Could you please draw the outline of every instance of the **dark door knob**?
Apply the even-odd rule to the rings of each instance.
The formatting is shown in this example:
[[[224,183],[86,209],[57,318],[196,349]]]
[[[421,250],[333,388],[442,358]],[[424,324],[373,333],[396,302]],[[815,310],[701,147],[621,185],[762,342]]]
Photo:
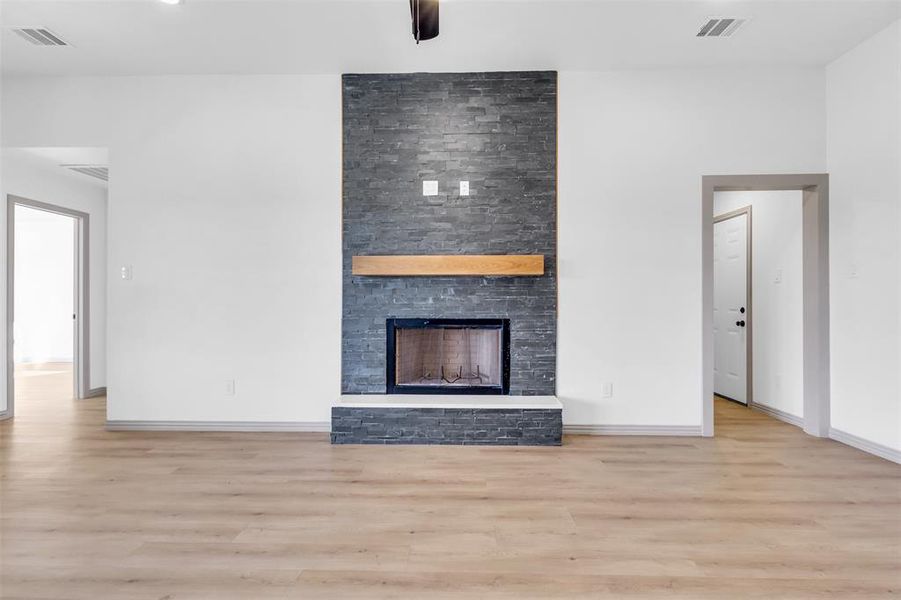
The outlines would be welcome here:
[[[736,322],[736,326],[743,327],[745,327],[745,321],[743,320],[741,320]]]
[[[740,309],[740,313],[744,314],[745,312],[745,307],[741,307]]]

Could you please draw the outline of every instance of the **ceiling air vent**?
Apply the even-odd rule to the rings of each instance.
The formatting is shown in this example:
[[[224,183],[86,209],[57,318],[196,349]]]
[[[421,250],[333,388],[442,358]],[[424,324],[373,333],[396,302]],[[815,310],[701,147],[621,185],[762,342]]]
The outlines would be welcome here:
[[[13,28],[13,32],[33,45],[49,47],[69,46],[70,45],[48,29],[39,27]]]
[[[700,29],[695,37],[720,38],[725,38],[733,36],[739,28],[746,23],[748,19],[732,17],[710,17]]]
[[[91,177],[105,181],[109,181],[109,171],[108,166],[102,165],[87,165],[68,164],[64,165],[59,165],[63,168]]]

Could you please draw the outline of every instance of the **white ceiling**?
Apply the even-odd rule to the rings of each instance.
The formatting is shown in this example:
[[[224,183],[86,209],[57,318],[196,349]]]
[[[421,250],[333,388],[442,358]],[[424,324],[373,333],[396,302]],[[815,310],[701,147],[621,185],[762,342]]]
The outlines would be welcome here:
[[[440,36],[417,47],[411,37],[407,0],[185,0],[181,6],[168,6],[156,0],[4,0],[1,5],[3,74],[82,75],[92,74],[313,73],[532,69],[582,70],[687,66],[824,65],[901,16],[901,0],[719,0],[713,1],[649,0],[442,0]],[[737,16],[752,20],[730,39],[698,39],[694,35],[709,16]],[[70,48],[32,47],[8,29],[19,26],[45,26],[75,46]]]
[[[109,165],[108,149],[103,147],[22,147],[18,148],[8,147],[0,150],[0,161],[12,160],[19,163],[23,163],[33,168],[86,184],[104,188],[108,187],[107,182],[65,168],[61,165]]]

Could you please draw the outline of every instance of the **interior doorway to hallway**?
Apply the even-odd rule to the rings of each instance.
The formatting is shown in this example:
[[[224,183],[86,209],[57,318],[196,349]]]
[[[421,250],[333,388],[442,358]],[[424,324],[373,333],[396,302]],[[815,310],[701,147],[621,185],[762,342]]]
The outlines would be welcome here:
[[[77,222],[74,216],[38,209],[26,204],[14,203],[15,235],[14,271],[15,275],[13,341],[15,377],[20,381],[26,378],[41,377],[48,373],[67,374],[72,394],[76,394],[72,368],[75,357],[75,333],[77,289],[75,285],[75,245]],[[21,402],[21,385],[17,389]]]
[[[716,191],[714,198],[714,394],[797,426],[802,425],[803,417],[802,192],[798,190],[770,191]]]
[[[17,381],[38,377],[53,376],[57,384],[62,377],[71,381],[72,398],[84,398],[90,395],[89,368],[89,288],[88,281],[89,215],[79,211],[17,196],[7,196],[7,232],[8,236],[7,275],[8,292],[7,305],[7,392],[9,417],[14,415],[16,402],[28,399],[16,392],[20,388],[36,389],[41,386],[17,386]]]
[[[714,395],[754,407],[803,428],[808,434],[825,437],[829,435],[828,234],[828,175],[749,175],[704,177],[702,181],[703,360],[702,431],[707,437],[714,434]],[[755,233],[762,212],[753,204],[768,193],[777,210],[770,210],[769,239],[762,241]],[[754,357],[763,353],[767,360],[756,366]]]

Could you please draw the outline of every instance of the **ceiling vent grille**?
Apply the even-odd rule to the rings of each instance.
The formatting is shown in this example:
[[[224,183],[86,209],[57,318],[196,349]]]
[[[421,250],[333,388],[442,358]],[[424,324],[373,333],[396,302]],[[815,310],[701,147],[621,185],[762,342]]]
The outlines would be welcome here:
[[[13,31],[19,36],[33,45],[48,47],[57,47],[70,45],[48,29],[39,27],[28,27],[24,28],[13,28]]]
[[[710,17],[699,30],[695,37],[718,38],[725,38],[733,36],[747,21],[748,19],[732,17]]]
[[[109,171],[108,166],[102,165],[89,165],[68,164],[64,165],[60,165],[61,167],[77,173],[105,181],[109,181]]]

